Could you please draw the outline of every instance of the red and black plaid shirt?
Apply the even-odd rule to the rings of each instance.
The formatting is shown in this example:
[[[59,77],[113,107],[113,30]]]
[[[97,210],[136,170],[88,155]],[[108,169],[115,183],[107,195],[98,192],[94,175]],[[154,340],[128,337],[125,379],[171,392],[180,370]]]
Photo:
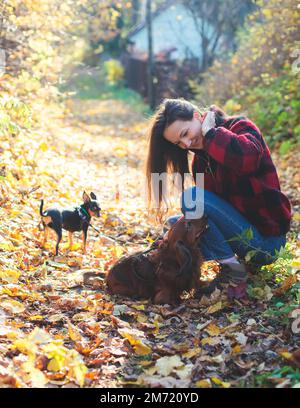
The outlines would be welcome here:
[[[192,165],[192,170],[194,178],[196,173],[204,173],[204,188],[215,193],[228,202],[247,218],[259,231],[263,236],[276,236],[284,234],[290,229],[291,207],[289,200],[281,191],[278,176],[269,149],[256,125],[244,116],[225,121],[222,126],[210,129],[205,136],[202,150],[192,150],[195,154]]]

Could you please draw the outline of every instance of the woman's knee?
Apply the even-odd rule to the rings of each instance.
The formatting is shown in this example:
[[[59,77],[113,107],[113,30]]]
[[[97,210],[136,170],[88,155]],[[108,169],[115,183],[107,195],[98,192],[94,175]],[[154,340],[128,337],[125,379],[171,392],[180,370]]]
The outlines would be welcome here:
[[[181,214],[177,215],[171,216],[167,218],[163,225],[163,233],[166,233],[179,219],[183,216]]]

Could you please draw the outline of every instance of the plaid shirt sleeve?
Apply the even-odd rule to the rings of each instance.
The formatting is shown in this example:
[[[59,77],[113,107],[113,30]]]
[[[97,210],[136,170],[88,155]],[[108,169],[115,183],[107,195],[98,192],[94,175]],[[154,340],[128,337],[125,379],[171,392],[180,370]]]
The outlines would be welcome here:
[[[243,118],[233,123],[229,130],[222,126],[210,129],[206,134],[204,138],[203,145],[204,150],[214,159],[219,163],[242,175],[251,173],[255,171],[259,168],[260,163],[264,150],[262,137],[258,128],[248,118]]]

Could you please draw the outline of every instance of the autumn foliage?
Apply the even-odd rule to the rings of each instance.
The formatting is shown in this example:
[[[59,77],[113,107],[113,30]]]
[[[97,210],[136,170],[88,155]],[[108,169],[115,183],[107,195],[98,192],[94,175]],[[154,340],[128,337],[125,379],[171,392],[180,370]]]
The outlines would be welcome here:
[[[133,108],[128,99],[104,96],[97,70],[81,65],[84,55],[96,55],[102,42],[111,39],[116,31],[118,12],[130,13],[130,2],[54,0],[5,0],[0,5],[4,48],[6,56],[6,71],[0,78],[0,387],[24,388],[29,387],[177,387],[221,388],[238,387],[299,387],[299,257],[298,227],[299,219],[299,161],[296,154],[288,156],[288,160],[275,156],[285,188],[294,205],[293,225],[288,244],[280,253],[278,260],[252,277],[247,300],[232,302],[218,290],[200,301],[187,292],[181,294],[181,305],[176,308],[109,294],[105,282],[105,275],[121,256],[144,250],[161,236],[161,225],[157,225],[147,210],[143,195],[143,174],[147,143],[145,138],[148,122],[140,109]],[[250,98],[246,85],[263,95],[269,79],[272,93],[276,82],[284,79],[285,65],[275,68],[288,54],[288,45],[283,44],[282,58],[278,56],[282,34],[289,41],[294,41],[294,27],[299,11],[292,0],[283,0],[288,10],[281,13],[272,10],[279,32],[271,31],[272,18],[268,8],[274,1],[263,2],[262,15],[270,30],[263,31],[267,49],[276,47],[271,60],[266,62],[267,51],[256,51],[262,59],[255,79],[251,70],[240,71],[243,55],[241,50],[236,53],[237,63],[224,65],[223,82],[217,84],[210,75],[206,93],[214,99],[218,85],[222,101],[237,95]],[[80,236],[74,237],[74,245],[69,249],[65,230],[59,256],[54,257],[55,237],[43,248],[39,212],[40,200],[44,199],[47,206],[57,205],[64,207],[80,205],[83,190],[96,192],[101,208],[101,217],[94,222],[88,236],[87,254],[82,253]],[[66,76],[78,69],[78,62],[83,76],[96,81],[84,82],[85,98],[76,92],[77,78],[72,76],[75,91],[62,93],[60,86]],[[202,264],[202,278],[212,280],[218,271],[216,262]],[[294,97],[282,106],[298,110]],[[217,82],[220,68],[216,63],[211,72]],[[284,116],[287,123],[295,133],[295,120]],[[234,80],[237,76],[241,79],[234,95]],[[278,100],[274,93],[266,109]],[[252,30],[262,33],[254,21]],[[289,78],[284,86],[293,87]]]

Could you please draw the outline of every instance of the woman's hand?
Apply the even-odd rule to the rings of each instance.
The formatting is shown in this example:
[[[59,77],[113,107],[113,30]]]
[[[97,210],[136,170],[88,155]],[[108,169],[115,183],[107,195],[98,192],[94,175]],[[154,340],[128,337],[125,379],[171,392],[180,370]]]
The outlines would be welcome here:
[[[216,126],[216,123],[215,114],[213,111],[209,111],[206,115],[202,123],[202,132],[204,136],[205,136],[208,131]]]

